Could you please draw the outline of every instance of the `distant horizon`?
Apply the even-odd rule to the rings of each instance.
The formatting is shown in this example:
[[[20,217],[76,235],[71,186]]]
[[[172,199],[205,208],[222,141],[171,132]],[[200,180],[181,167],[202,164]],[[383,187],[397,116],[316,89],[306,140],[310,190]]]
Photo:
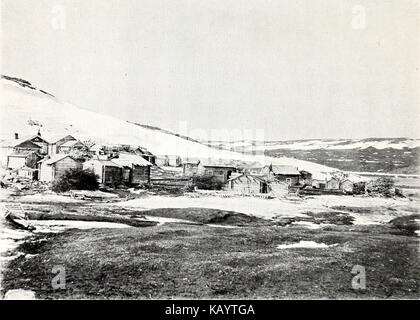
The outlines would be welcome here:
[[[318,140],[327,141],[348,140],[366,140],[370,139],[383,140],[393,139],[391,140],[399,139],[416,140],[420,140],[420,138],[404,137],[369,137],[365,138],[338,138],[334,139],[326,138],[312,138],[304,139],[306,138],[298,139],[291,139],[281,140],[283,139],[275,140],[276,139],[272,140],[273,139],[261,141],[257,140],[252,140],[250,141],[261,142],[281,142],[302,141],[313,141]],[[250,140],[236,140],[232,141],[226,140],[211,140],[211,142],[245,142]]]

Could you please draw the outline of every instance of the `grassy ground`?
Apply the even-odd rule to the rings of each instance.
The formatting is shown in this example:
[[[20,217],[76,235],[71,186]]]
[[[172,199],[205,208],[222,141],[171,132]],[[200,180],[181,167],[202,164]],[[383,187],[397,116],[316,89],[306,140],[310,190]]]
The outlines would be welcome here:
[[[60,234],[38,235],[21,246],[18,250],[31,255],[21,256],[11,262],[4,274],[3,291],[19,288],[34,290],[39,298],[96,298],[100,299],[181,297],[188,298],[364,298],[419,298],[420,272],[418,266],[418,238],[406,235],[391,226],[362,226],[342,225],[332,226],[322,230],[310,230],[293,226],[286,227],[248,224],[248,226],[233,229],[173,224],[166,224],[157,227],[116,229],[99,229],[86,231],[70,230]],[[324,249],[292,249],[282,250],[275,248],[280,244],[297,242],[301,240],[310,240],[335,246]],[[351,288],[352,275],[351,271],[354,265],[363,265],[366,270],[366,290],[358,291]],[[51,285],[52,267],[60,264],[66,268],[66,290],[54,290]]]
[[[248,225],[272,225],[273,223],[265,219],[231,211],[225,210],[201,208],[164,208],[144,210],[129,209],[117,206],[108,206],[102,203],[86,203],[25,203],[23,207],[28,218],[32,220],[70,220],[107,222],[124,223],[133,226],[147,226],[146,222],[137,221],[132,218],[144,218],[145,216],[170,218],[179,219],[201,224],[215,224],[241,226]]]
[[[151,209],[138,212],[137,214],[142,215],[158,217],[162,217],[180,219],[203,224],[215,224],[235,226],[244,226],[271,225],[274,223],[261,218],[231,211],[215,209],[201,208],[161,208],[159,209]]]

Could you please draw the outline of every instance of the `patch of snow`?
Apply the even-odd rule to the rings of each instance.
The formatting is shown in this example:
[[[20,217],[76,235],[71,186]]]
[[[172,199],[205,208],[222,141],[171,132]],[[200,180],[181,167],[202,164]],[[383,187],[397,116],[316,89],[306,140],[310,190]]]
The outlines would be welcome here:
[[[109,192],[105,192],[97,190],[93,191],[89,190],[72,190],[68,192],[70,193],[69,194],[73,196],[84,196],[89,197],[108,198],[118,198],[118,195]]]
[[[6,296],[5,294],[4,300],[35,300],[35,292],[31,290],[15,289],[13,290],[11,290],[7,291]]]
[[[166,223],[186,223],[199,224],[195,222],[182,219],[170,218],[163,217],[149,216],[148,217],[146,214],[145,219],[141,218],[136,218],[136,220],[145,221],[151,221],[158,222],[159,225]]]
[[[379,224],[382,222],[378,221],[375,221],[373,218],[370,214],[362,214],[351,212],[349,212],[349,215],[354,218],[353,223],[355,225],[372,225]]]
[[[193,221],[182,219],[171,218],[161,217],[150,216],[146,215],[144,219],[140,218],[136,218],[136,220],[145,221],[151,221],[158,222],[158,225],[161,225],[165,223],[185,223],[197,225],[203,225],[201,224]],[[206,226],[222,228],[239,228],[236,226],[224,225],[210,224],[203,224]]]
[[[311,229],[320,229],[322,225],[307,221],[295,221],[297,222],[292,222],[291,225],[296,225],[305,227]]]
[[[313,241],[305,241],[301,240],[300,242],[291,244],[285,244],[279,245],[278,244],[277,249],[281,249],[300,248],[328,248],[339,245],[337,244],[329,245],[322,243],[317,243]]]
[[[53,202],[57,203],[82,202],[83,200],[71,198],[70,196],[66,196],[57,194],[50,192],[46,192],[44,193],[38,193],[31,195],[26,195],[19,197],[19,202]]]
[[[209,224],[208,224],[205,225],[207,226],[219,228],[225,228],[230,229],[239,228],[238,226],[226,225]]]

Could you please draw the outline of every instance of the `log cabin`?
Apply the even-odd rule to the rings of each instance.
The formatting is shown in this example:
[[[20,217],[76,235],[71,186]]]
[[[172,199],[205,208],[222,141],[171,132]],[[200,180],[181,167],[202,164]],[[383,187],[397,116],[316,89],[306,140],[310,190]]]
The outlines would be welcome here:
[[[113,158],[111,161],[121,166],[122,170],[122,181],[127,183],[134,184],[150,184],[150,169],[153,165],[149,162],[139,155],[121,152],[117,158]]]
[[[328,190],[339,190],[340,188],[340,183],[339,179],[336,178],[332,178],[328,180],[327,179],[325,189]]]
[[[290,186],[294,186],[299,184],[300,176],[300,172],[299,172],[297,167],[292,166],[288,165],[269,165],[271,166],[266,166],[263,171],[265,176],[271,181],[274,180],[287,183]]]
[[[351,180],[347,179],[346,179],[342,181],[341,180],[339,188],[346,193],[353,193],[354,189],[354,184]]]
[[[267,194],[269,190],[267,181],[266,181],[260,177],[255,176],[247,174],[241,174],[227,180],[225,185],[224,190],[234,192],[232,193],[241,194],[253,195],[260,194]]]
[[[50,182],[58,178],[64,174],[67,170],[72,169],[81,169],[83,165],[81,162],[73,158],[69,155],[63,154],[65,155],[56,155],[52,157],[47,157],[39,162],[39,178],[41,181]]]
[[[122,181],[122,166],[110,160],[91,159],[83,163],[83,169],[88,169],[93,171],[98,177],[98,182],[103,185],[113,185],[111,186],[119,185]]]
[[[227,181],[223,189],[227,191],[231,192],[235,194],[246,195],[258,195],[269,194],[276,197],[281,198],[289,193],[289,187],[287,183],[278,181],[268,181],[260,176],[256,176],[243,173],[231,178]]]
[[[223,183],[225,183],[231,178],[232,174],[238,171],[237,168],[231,165],[225,164],[205,164],[204,166],[203,164],[204,170],[204,174],[207,175],[215,177],[215,179]]]

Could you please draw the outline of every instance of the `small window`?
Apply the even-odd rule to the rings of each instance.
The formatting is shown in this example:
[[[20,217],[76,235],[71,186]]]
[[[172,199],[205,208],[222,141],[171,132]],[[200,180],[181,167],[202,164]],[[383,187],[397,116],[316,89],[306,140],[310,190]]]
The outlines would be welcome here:
[[[290,185],[292,181],[292,179],[290,178],[286,178],[286,183],[288,183]]]

